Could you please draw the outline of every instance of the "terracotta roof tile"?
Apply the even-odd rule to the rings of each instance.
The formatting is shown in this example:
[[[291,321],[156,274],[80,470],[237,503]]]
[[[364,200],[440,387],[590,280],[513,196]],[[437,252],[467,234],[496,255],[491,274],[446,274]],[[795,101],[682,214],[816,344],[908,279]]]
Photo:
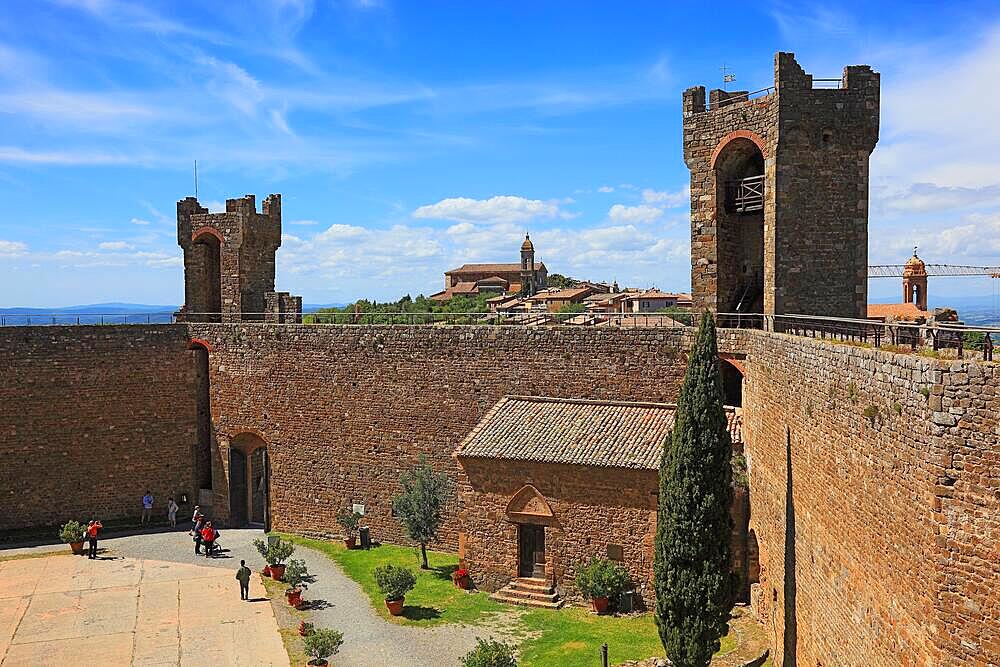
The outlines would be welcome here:
[[[670,404],[509,396],[500,400],[483,418],[459,446],[455,453],[457,457],[501,459],[652,470],[658,470],[663,444],[673,428],[676,406]],[[737,410],[728,409],[730,433],[737,442],[740,438],[740,417]]]
[[[464,273],[493,273],[514,272],[519,273],[522,266],[518,263],[484,263],[482,264],[465,264],[458,268],[447,271],[445,275],[459,274]],[[545,268],[543,263],[539,262],[535,264],[536,270]]]
[[[929,312],[920,310],[914,303],[899,303],[897,304],[868,304],[867,309],[867,317],[874,319],[882,319],[889,318],[900,321],[914,321],[928,318]]]

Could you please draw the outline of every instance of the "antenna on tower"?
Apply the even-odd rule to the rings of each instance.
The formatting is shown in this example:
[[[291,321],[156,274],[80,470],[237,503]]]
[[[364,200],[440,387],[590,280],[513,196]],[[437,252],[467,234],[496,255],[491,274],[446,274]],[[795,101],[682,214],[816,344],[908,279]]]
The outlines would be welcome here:
[[[197,161],[195,158],[194,163],[194,185],[195,199],[198,200],[198,180],[197,165]]]

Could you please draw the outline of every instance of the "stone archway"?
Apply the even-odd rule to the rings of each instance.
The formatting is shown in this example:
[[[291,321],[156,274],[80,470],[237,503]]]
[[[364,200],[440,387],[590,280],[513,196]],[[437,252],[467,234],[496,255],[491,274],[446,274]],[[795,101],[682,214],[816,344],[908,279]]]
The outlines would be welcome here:
[[[231,439],[229,449],[229,473],[230,523],[235,526],[247,525],[260,526],[266,529],[270,528],[269,483],[270,476],[267,444],[259,434],[244,431]]]

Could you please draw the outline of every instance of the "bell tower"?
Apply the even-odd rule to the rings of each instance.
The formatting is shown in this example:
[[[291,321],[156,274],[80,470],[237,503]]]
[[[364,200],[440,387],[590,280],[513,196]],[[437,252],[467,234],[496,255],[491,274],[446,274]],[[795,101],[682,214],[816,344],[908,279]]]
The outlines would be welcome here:
[[[928,297],[927,291],[928,283],[928,276],[925,264],[917,255],[917,248],[914,248],[914,254],[905,264],[903,272],[903,303],[914,303],[920,311],[927,311]]]
[[[526,233],[524,242],[522,243],[520,251],[521,259],[521,265],[520,274],[522,286],[522,293],[530,296],[535,294],[538,288],[536,277],[534,250],[533,244],[530,239],[529,235]]]

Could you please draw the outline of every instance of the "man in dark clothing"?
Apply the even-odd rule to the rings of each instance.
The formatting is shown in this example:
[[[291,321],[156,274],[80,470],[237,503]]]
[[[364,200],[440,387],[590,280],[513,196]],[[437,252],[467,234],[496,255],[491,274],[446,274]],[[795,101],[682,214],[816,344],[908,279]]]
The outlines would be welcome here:
[[[201,552],[200,550],[202,543],[202,530],[204,527],[204,517],[200,515],[195,524],[194,531],[195,554],[200,556]]]
[[[236,578],[240,583],[241,600],[249,600],[249,583],[252,572],[251,572],[250,568],[246,567],[244,559],[240,563],[241,567],[236,574]]]
[[[97,553],[97,545],[99,532],[103,527],[102,523],[98,520],[91,520],[88,525],[86,530],[86,534],[89,545],[88,559],[96,559]]]

